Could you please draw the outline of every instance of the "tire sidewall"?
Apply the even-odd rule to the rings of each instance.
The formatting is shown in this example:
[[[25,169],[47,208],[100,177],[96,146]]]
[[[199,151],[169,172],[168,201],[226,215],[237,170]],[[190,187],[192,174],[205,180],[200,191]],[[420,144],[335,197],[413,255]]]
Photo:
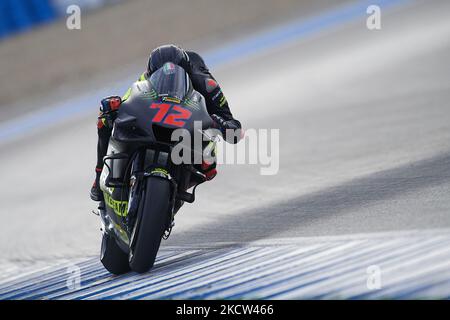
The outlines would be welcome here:
[[[130,250],[129,259],[129,263],[132,270],[140,273],[148,271],[153,265],[160,246],[162,236],[165,230],[168,219],[169,210],[171,195],[171,188],[170,181],[164,178],[156,177],[148,177],[145,186],[144,195],[141,199],[141,203],[139,206],[138,217],[136,221],[135,232],[133,244]]]

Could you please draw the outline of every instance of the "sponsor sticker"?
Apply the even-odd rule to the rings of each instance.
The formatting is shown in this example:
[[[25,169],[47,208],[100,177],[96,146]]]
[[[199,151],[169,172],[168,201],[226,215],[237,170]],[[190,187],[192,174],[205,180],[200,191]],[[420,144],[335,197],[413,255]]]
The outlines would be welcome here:
[[[213,79],[206,79],[206,89],[208,93],[210,93],[215,90],[218,86],[217,82]]]

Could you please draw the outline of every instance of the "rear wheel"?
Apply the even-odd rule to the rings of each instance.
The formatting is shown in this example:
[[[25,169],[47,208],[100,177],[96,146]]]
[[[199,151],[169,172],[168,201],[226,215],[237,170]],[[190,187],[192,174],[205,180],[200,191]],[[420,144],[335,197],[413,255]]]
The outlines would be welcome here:
[[[114,238],[106,233],[104,233],[102,238],[101,253],[100,259],[104,267],[110,272],[117,275],[123,274],[130,271],[130,268],[128,260],[128,255],[120,249],[116,242]]]
[[[141,199],[141,204],[139,208],[137,221],[130,250],[129,260],[129,264],[132,270],[141,273],[146,272],[153,267],[160,245],[162,236],[165,230],[168,219],[168,215],[171,192],[171,188],[170,181],[162,178],[150,177],[147,180],[144,195]]]

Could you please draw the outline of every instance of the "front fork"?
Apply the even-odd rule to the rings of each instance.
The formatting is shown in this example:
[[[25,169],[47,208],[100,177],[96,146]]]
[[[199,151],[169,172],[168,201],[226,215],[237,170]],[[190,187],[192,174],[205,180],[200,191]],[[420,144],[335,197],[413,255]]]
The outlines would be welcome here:
[[[169,180],[171,185],[171,195],[169,207],[169,211],[167,214],[166,230],[170,230],[174,224],[174,216],[175,198],[177,191],[177,184],[166,168],[165,167],[157,163],[153,160],[158,159],[158,154],[154,154],[151,163],[146,163],[146,151],[142,151],[137,154],[133,161],[131,172],[129,191],[128,211],[126,224],[130,233],[132,232],[134,226],[137,222],[139,205],[142,199],[142,197],[146,183],[146,179],[153,177]]]

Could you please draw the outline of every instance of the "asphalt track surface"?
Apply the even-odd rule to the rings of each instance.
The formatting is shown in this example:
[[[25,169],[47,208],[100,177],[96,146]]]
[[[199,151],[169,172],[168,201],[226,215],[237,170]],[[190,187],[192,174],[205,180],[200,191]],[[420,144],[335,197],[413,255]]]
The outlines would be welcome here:
[[[381,297],[450,297],[448,237],[450,221],[450,114],[448,103],[450,96],[450,67],[447,62],[450,51],[450,23],[445,14],[450,8],[448,1],[396,1],[382,10],[382,30],[370,31],[365,26],[365,7],[324,8],[324,15],[311,18],[310,22],[283,26],[247,40],[255,50],[238,43],[221,49],[209,56],[235,115],[248,128],[280,128],[280,170],[275,176],[261,176],[257,165],[221,165],[218,177],[207,186],[199,188],[196,202],[183,208],[176,218],[176,226],[169,240],[163,243],[156,270],[144,276],[129,275],[123,279],[118,291],[102,296],[108,298],[174,298],[185,297],[226,298]],[[1,266],[4,271],[0,285],[0,298],[85,298],[97,295],[96,288],[108,290],[119,279],[108,276],[96,260],[100,239],[97,217],[88,213],[95,207],[87,198],[95,155],[95,111],[77,113],[70,119],[49,110],[48,118],[35,123],[16,118],[0,124],[2,177],[2,217]],[[242,258],[233,261],[244,268],[242,272],[264,270],[257,262],[261,255],[277,256],[270,268],[285,266],[285,254],[294,265],[282,270],[285,275],[263,274],[252,282],[254,291],[226,289],[227,277],[239,276],[230,265],[223,267],[224,283],[215,283],[217,273],[203,281],[212,292],[201,288],[182,295],[186,288],[173,286],[167,278],[180,267],[189,270],[185,285],[193,289],[197,261],[188,256],[206,254],[203,260],[220,259],[199,269],[210,271],[233,254]],[[380,291],[370,291],[365,285],[366,269],[373,264],[379,266],[387,282]],[[80,265],[82,286],[72,292],[66,287],[67,268],[58,262]],[[318,278],[309,282],[297,269],[301,266],[315,268]],[[162,291],[153,290],[152,276],[158,277]],[[10,130],[11,125],[29,127],[17,134]],[[94,102],[106,88],[84,99]],[[53,286],[63,284],[62,291],[52,291]],[[317,250],[326,252],[325,262]],[[38,279],[41,286],[30,288]],[[335,281],[332,289],[327,281]],[[62,102],[69,106],[76,101]],[[122,89],[122,83],[113,89]]]

